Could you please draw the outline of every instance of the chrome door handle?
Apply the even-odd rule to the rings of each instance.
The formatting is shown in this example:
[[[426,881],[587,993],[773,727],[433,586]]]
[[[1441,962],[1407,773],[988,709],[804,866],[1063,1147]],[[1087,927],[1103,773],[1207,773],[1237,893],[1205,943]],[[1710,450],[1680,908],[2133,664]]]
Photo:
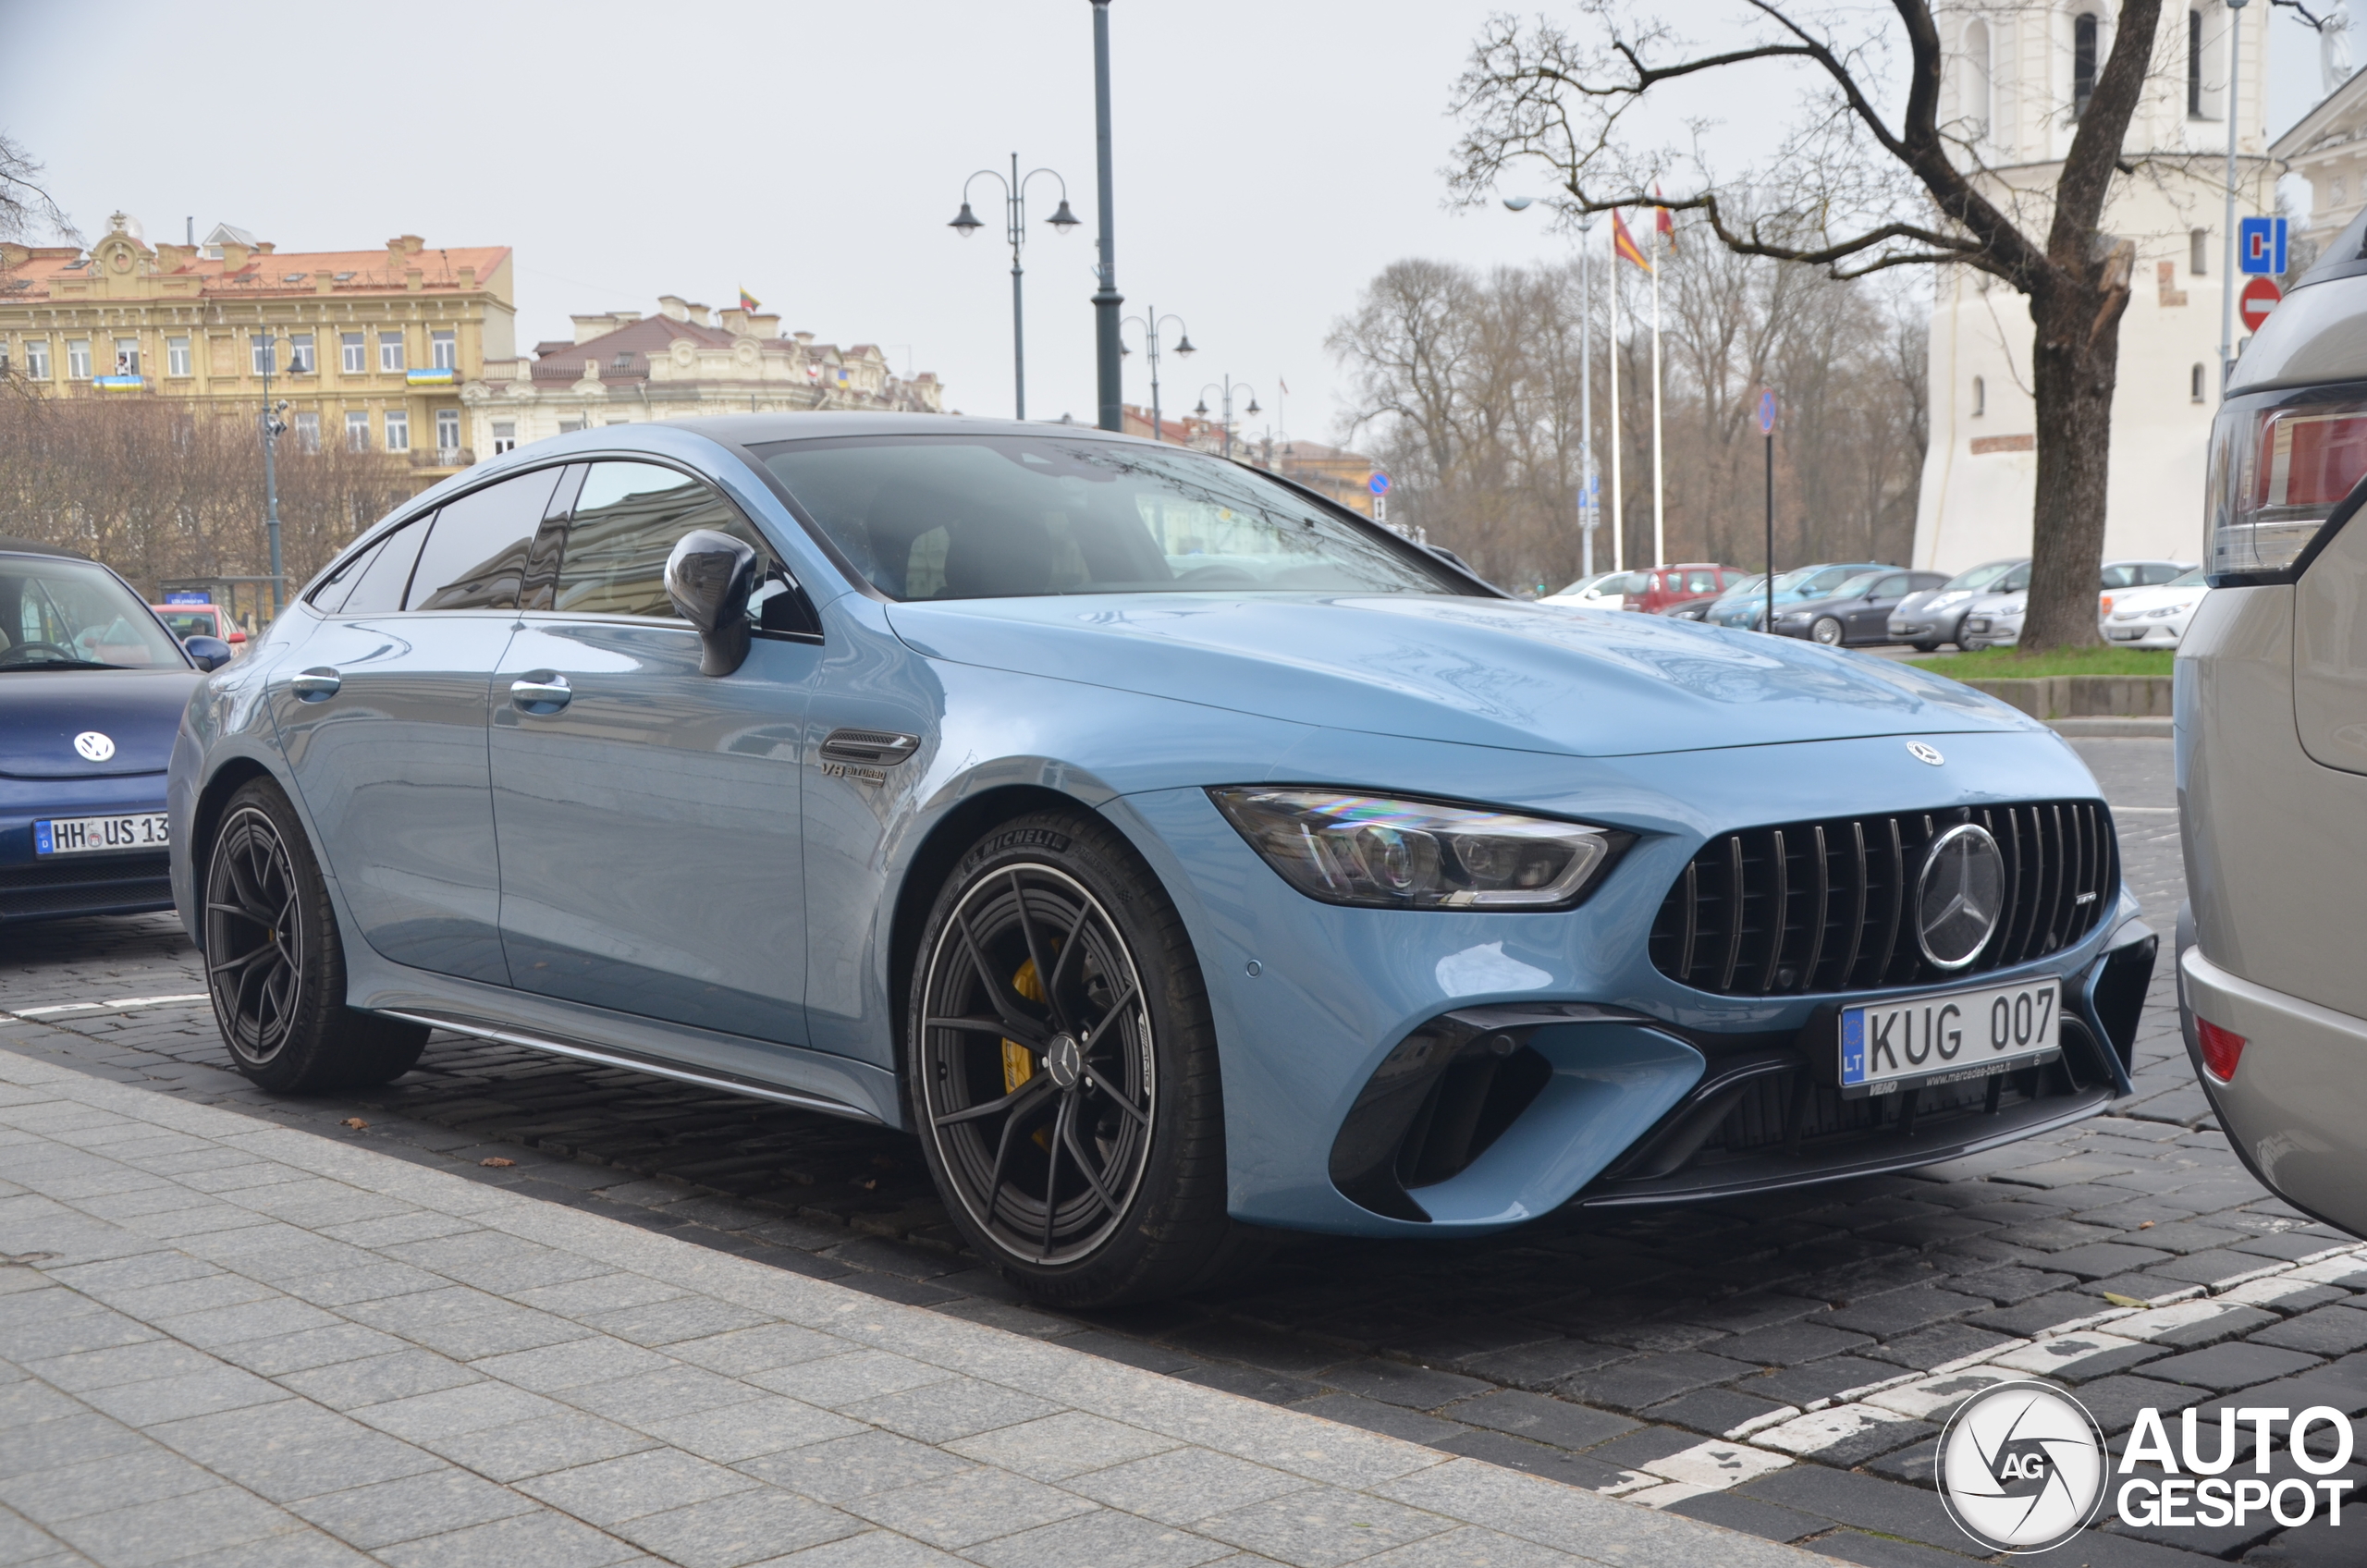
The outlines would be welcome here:
[[[317,702],[336,694],[341,689],[341,677],[335,668],[321,667],[300,672],[290,680],[289,688],[301,701]]]
[[[530,713],[550,713],[565,706],[571,698],[571,690],[564,676],[551,674],[542,679],[530,677],[514,681],[510,689],[513,706]]]

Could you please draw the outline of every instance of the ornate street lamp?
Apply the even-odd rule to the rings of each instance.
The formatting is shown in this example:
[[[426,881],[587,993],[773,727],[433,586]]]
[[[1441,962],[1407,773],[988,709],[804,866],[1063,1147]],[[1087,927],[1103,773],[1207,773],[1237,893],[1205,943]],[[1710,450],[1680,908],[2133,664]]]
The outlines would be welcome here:
[[[1048,222],[1062,236],[1081,224],[1069,206],[1063,177],[1046,167],[1031,171],[1024,178],[1019,174],[1017,153],[1011,154],[1011,174],[1007,179],[1000,170],[985,169],[975,172],[964,185],[960,211],[949,226],[965,239],[985,226],[974,214],[967,193],[977,178],[994,178],[1005,190],[1007,237],[1012,254],[1014,375],[1014,419],[1024,420],[1024,383],[1022,254],[1025,237],[1024,192],[1027,182],[1039,176],[1049,176],[1061,185],[1059,204]]]

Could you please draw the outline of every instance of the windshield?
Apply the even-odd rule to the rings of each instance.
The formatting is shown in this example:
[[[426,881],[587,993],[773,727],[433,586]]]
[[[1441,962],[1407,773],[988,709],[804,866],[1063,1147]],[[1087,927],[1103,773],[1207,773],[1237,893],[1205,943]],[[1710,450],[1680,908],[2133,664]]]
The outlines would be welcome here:
[[[1736,598],[1757,594],[1763,594],[1766,580],[1763,574],[1755,574],[1738,580],[1728,586],[1722,594],[1721,598]]]
[[[1620,574],[1613,572],[1600,572],[1576,580],[1550,596],[1554,597],[1572,597],[1580,595],[1592,587]]]
[[[1247,469],[1196,453],[1085,436],[918,435],[791,441],[756,447],[766,465],[874,588],[896,600],[948,600],[1075,594],[1290,592],[1476,595],[1483,591],[1411,546],[1350,521]]]
[[[1869,593],[1876,582],[1888,574],[1885,570],[1861,573],[1846,581],[1837,588],[1834,590],[1831,596],[1837,598],[1851,598],[1863,596]]]
[[[194,635],[221,636],[215,611],[209,607],[168,606],[155,612],[177,639],[186,639]]]
[[[1944,591],[1976,591],[1988,589],[2021,563],[2013,559],[1986,563],[1966,570],[1945,583]]]
[[[0,670],[43,668],[188,668],[178,648],[142,603],[120,581],[97,564],[62,557],[0,556]]]
[[[2206,582],[2206,570],[2198,567],[2173,579],[2162,586],[2170,587],[2189,587],[2204,585]]]
[[[1826,596],[1860,569],[1846,565],[1796,569],[1779,577],[1775,585],[1777,595],[1782,598],[1799,599]]]

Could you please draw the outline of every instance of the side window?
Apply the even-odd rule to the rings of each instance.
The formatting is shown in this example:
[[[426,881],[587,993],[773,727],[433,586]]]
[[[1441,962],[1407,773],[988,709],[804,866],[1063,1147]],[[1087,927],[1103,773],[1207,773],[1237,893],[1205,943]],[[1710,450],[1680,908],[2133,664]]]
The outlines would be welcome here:
[[[1908,591],[1909,585],[1907,577],[1904,574],[1895,574],[1883,579],[1876,583],[1870,597],[1880,599],[1903,597]]]
[[[413,610],[515,609],[531,545],[560,471],[549,467],[500,481],[450,501],[440,509],[419,557],[407,605]]]
[[[1697,594],[1717,592],[1719,585],[1719,573],[1705,570],[1689,573],[1686,592]]]
[[[738,536],[768,558],[771,548],[729,501],[704,483],[656,464],[613,461],[593,463],[574,506],[558,573],[554,608],[560,614],[603,614],[676,618],[663,583],[663,567],[676,542],[694,529],[711,529]]]
[[[2146,566],[2142,570],[2141,582],[2146,585],[2157,585],[2167,582],[2181,574],[2179,567],[2167,563],[2153,563]]]
[[[345,615],[374,614],[399,610],[430,520],[423,517],[403,525],[376,549],[357,574],[352,590],[338,612]]]
[[[2027,590],[2030,580],[2030,567],[2028,562],[2014,567],[1993,588],[1992,592],[2018,593]]]
[[[309,602],[324,615],[338,614],[356,583],[385,545],[382,540],[378,545],[357,552],[336,565],[309,596]]]
[[[2139,581],[2138,574],[2139,569],[2133,565],[2118,564],[2105,567],[2102,574],[2102,587],[2105,589],[2117,589],[2130,586]]]

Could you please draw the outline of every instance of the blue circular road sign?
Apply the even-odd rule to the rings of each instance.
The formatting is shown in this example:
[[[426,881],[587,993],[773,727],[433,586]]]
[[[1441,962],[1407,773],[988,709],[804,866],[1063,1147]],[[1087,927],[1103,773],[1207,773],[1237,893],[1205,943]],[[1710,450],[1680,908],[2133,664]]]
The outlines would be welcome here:
[[[1370,492],[1376,496],[1385,495],[1392,483],[1385,473],[1376,472],[1371,475],[1368,484]]]

